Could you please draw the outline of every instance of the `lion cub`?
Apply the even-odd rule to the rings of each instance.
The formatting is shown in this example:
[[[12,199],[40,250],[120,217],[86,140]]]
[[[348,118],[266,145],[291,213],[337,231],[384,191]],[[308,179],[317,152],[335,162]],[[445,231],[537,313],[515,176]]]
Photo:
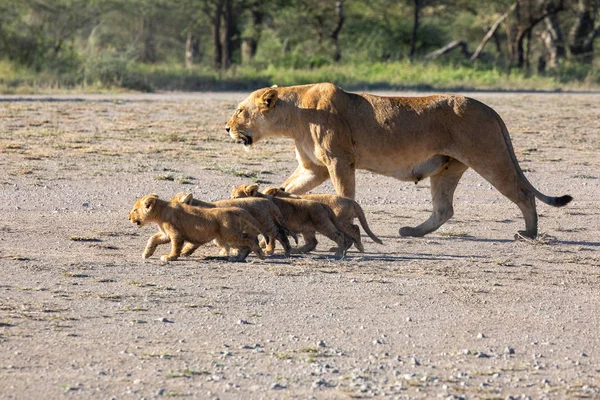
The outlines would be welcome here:
[[[358,218],[362,227],[371,239],[378,244],[382,244],[382,242],[369,228],[363,209],[355,200],[348,198],[331,194],[315,194],[295,195],[285,192],[283,188],[268,187],[262,191],[264,194],[276,197],[298,198],[306,200],[316,201],[328,205],[333,211],[344,228],[346,232],[353,232],[352,237],[356,239],[354,245],[361,252],[365,252],[360,237],[360,230],[358,226],[353,223],[355,218]]]
[[[233,208],[223,208],[207,209],[190,206],[186,204],[175,204],[159,199],[157,195],[151,194],[138,199],[129,214],[129,220],[140,227],[154,222],[159,226],[160,232],[152,236],[148,241],[143,257],[145,259],[151,256],[158,245],[170,242],[172,247],[170,254],[161,256],[162,261],[169,261],[176,260],[181,254],[184,242],[200,245],[216,239],[229,244],[238,249],[238,257],[233,261],[243,261],[252,250],[261,260],[265,257],[258,243],[257,234],[261,233],[254,218],[244,210]]]
[[[285,258],[289,258],[291,247],[287,236],[291,236],[298,243],[297,236],[288,227],[280,211],[274,203],[266,199],[258,198],[251,198],[229,199],[212,202],[208,202],[194,199],[192,193],[179,193],[168,201],[176,203],[183,203],[193,206],[208,208],[238,207],[245,210],[255,218],[261,231],[266,233],[265,239],[267,243],[265,254],[269,255],[273,254],[275,245],[274,240],[278,240],[283,246]],[[182,255],[190,256],[198,246],[188,243],[184,248]],[[228,253],[229,247],[226,243],[218,242],[217,244],[222,248],[224,252]]]
[[[320,233],[337,243],[336,256],[343,257],[347,249],[351,246],[354,241],[352,237],[344,233],[342,228],[330,207],[318,202],[298,199],[274,197],[263,194],[258,191],[258,185],[254,184],[250,185],[241,185],[234,188],[232,192],[232,198],[249,197],[259,197],[271,199],[280,210],[284,218],[291,230],[303,236],[305,243],[303,246],[292,250],[293,253],[305,253],[314,250],[318,242],[315,235],[316,231]]]

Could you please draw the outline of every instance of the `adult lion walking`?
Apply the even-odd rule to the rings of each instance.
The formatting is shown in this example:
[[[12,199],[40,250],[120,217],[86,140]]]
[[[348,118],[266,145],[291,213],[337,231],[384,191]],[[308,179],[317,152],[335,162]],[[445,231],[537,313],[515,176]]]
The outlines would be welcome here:
[[[436,230],[453,215],[453,194],[460,179],[468,167],[472,168],[521,209],[525,219],[526,230],[518,232],[525,237],[537,236],[537,216],[535,198],[555,207],[564,206],[572,200],[572,196],[552,197],[542,194],[527,180],[518,164],[506,126],[497,113],[485,104],[471,98],[454,95],[438,95],[423,97],[384,97],[367,94],[347,93],[329,82],[299,86],[263,88],[254,92],[240,104],[227,123],[226,129],[234,140],[249,146],[265,137],[288,137],[295,141],[298,169],[281,185],[288,193],[303,194],[330,178],[338,195],[355,198],[355,169],[363,169],[402,180],[416,182],[430,177],[433,211],[429,218],[418,226],[400,228],[400,236],[421,236]]]

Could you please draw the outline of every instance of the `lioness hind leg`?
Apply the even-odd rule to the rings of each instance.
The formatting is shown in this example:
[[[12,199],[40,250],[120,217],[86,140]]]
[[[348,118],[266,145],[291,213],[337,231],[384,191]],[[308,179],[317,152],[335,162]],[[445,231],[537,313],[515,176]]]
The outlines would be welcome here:
[[[452,159],[445,169],[430,178],[433,210],[429,218],[421,224],[416,227],[402,227],[399,232],[401,236],[409,236],[420,237],[436,230],[453,216],[453,195],[460,179],[468,167],[464,164],[457,160]]]
[[[524,237],[534,238],[537,236],[538,214],[537,216],[535,197],[534,193],[528,188],[524,184],[511,182],[509,183],[504,182],[495,184],[494,182],[488,179],[489,182],[502,194],[517,205],[525,218],[526,230],[517,232]]]
[[[518,206],[524,216],[526,227],[526,231],[518,231],[523,236],[533,238],[537,236],[537,228],[538,218],[535,201],[535,195],[533,191],[524,184],[515,166],[508,155],[504,159],[492,165],[488,165],[482,160],[478,163],[474,164],[473,169],[497,189],[502,194]]]

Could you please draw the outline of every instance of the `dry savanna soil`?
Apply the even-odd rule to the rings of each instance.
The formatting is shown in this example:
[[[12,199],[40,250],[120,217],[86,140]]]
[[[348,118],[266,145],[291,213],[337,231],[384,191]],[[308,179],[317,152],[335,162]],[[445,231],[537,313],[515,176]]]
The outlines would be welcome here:
[[[0,98],[0,398],[222,398],[599,398],[600,390],[600,94],[471,93],[497,110],[508,126],[520,164],[531,182],[546,195],[572,194],[574,201],[562,209],[538,203],[540,237],[536,240],[514,240],[515,231],[525,228],[519,209],[471,170],[465,174],[455,194],[455,216],[439,230],[423,238],[399,238],[398,228],[420,224],[431,212],[429,181],[407,183],[361,171],[357,177],[357,200],[365,211],[372,230],[384,241],[378,246],[362,233],[366,253],[351,250],[343,260],[336,260],[328,250],[334,243],[319,235],[318,251],[286,260],[280,252],[262,262],[251,254],[245,264],[212,258],[220,251],[212,244],[202,246],[192,257],[165,264],[158,258],[170,250],[164,245],[145,263],[141,257],[147,238],[156,232],[156,227],[136,228],[126,217],[136,198],[153,192],[166,199],[179,192],[191,192],[198,198],[211,201],[228,197],[232,187],[242,183],[280,184],[296,167],[292,141],[269,138],[247,152],[230,140],[223,128],[230,114],[247,93],[197,94],[105,95]],[[314,192],[333,192],[328,182]]]

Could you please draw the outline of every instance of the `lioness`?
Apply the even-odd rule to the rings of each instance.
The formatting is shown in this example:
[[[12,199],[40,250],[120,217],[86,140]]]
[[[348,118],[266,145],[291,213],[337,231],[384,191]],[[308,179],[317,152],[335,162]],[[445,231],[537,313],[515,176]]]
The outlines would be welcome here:
[[[238,257],[233,261],[243,261],[252,250],[260,259],[264,259],[264,255],[260,247],[256,236],[260,231],[254,218],[244,210],[233,208],[223,208],[205,209],[184,204],[175,204],[159,199],[157,195],[151,194],[137,200],[129,214],[129,220],[140,227],[154,222],[158,225],[161,232],[154,235],[149,239],[143,255],[144,260],[151,256],[158,245],[170,242],[172,247],[170,254],[161,256],[163,262],[176,260],[180,256],[184,242],[200,245],[215,239],[228,243],[238,249]]]
[[[357,202],[352,199],[331,194],[307,194],[298,196],[285,192],[282,188],[268,187],[262,191],[264,194],[276,197],[282,197],[299,198],[307,200],[316,201],[328,205],[333,211],[340,222],[345,228],[345,230],[352,230],[354,233],[353,237],[359,237],[355,242],[355,246],[360,252],[364,252],[364,247],[360,239],[360,231],[358,226],[353,223],[355,218],[358,218],[362,227],[372,240],[380,245],[382,242],[369,228],[363,209]]]
[[[237,207],[246,210],[256,220],[261,231],[267,234],[265,238],[267,245],[265,250],[265,254],[270,255],[274,253],[274,240],[276,239],[282,244],[284,251],[284,255],[289,258],[291,247],[287,235],[292,236],[298,244],[298,240],[296,234],[291,231],[287,225],[277,206],[272,202],[266,199],[258,198],[246,198],[221,200],[214,202],[208,202],[193,198],[193,193],[179,193],[169,200],[169,202],[180,203],[184,203],[193,206],[208,208],[222,207]],[[187,243],[182,251],[182,255],[189,256],[197,249],[198,245]],[[218,242],[217,244],[228,254],[229,248],[227,243]]]
[[[521,209],[525,219],[526,230],[519,233],[531,238],[537,236],[537,216],[535,198],[553,206],[564,206],[572,200],[572,196],[550,197],[540,192],[527,180],[518,164],[506,126],[497,113],[489,107],[475,99],[454,95],[436,95],[425,97],[383,97],[366,94],[347,93],[329,82],[299,86],[266,88],[255,91],[240,104],[227,123],[226,129],[233,139],[248,146],[266,137],[287,137],[295,140],[298,168],[281,186],[289,193],[303,194],[330,178],[338,195],[355,198],[355,169],[363,169],[402,180],[417,182],[430,176],[433,207],[432,215],[419,226],[401,228],[399,234],[405,236],[421,236],[436,230],[453,215],[453,194],[460,179],[468,167],[472,168]]]
[[[274,197],[263,194],[258,191],[258,185],[252,184],[250,185],[239,185],[232,190],[231,198],[256,197],[262,197],[272,200],[279,209],[291,230],[299,234],[302,234],[305,244],[298,248],[292,249],[292,253],[306,253],[315,249],[318,242],[314,233],[318,232],[322,234],[335,242],[338,246],[335,251],[337,257],[343,257],[347,249],[357,240],[343,231],[343,227],[341,226],[331,208],[321,203],[299,199],[283,198]]]

